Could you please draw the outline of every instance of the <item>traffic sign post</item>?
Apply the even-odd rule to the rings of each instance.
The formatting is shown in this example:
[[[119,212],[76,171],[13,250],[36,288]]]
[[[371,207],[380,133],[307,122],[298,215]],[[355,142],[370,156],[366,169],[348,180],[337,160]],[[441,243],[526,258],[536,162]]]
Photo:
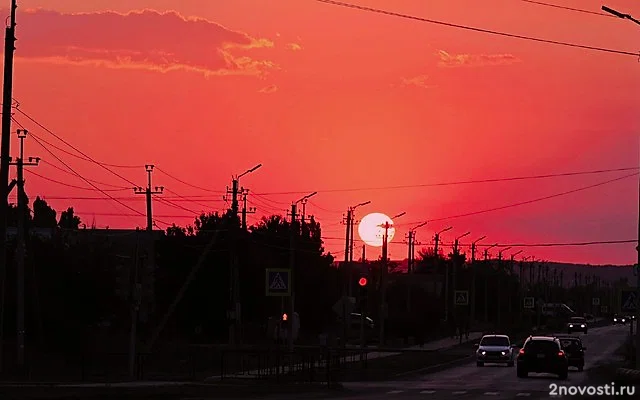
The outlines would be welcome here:
[[[596,297],[592,298],[592,305],[595,306],[599,306],[600,304],[600,298]]]
[[[469,302],[469,293],[468,291],[456,290],[455,293],[455,305],[458,306],[468,306]]]
[[[531,309],[535,308],[535,298],[533,297],[525,297],[523,300],[523,308],[527,309]]]
[[[291,295],[291,286],[290,281],[291,275],[290,270],[286,269],[266,269],[266,280],[265,284],[266,288],[266,296],[287,297]]]
[[[637,311],[638,307],[638,297],[635,289],[623,289],[620,293],[620,298],[621,312],[633,312]]]

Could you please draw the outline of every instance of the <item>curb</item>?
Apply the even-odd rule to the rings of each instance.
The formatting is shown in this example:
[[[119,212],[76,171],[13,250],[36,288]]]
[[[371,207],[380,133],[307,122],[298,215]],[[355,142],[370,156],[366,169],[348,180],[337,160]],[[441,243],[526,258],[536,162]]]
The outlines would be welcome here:
[[[181,385],[163,385],[140,387],[127,387],[106,385],[94,387],[66,387],[58,385],[54,386],[28,387],[0,387],[0,398],[39,400],[64,400],[76,398],[86,400],[98,399],[139,400],[143,399],[164,400],[172,400],[176,398],[197,397],[207,397],[218,398],[222,396],[238,398],[247,397],[264,394],[282,394],[324,392],[332,390],[338,391],[342,388],[339,384],[330,387],[326,384],[246,384],[204,384],[186,383]]]
[[[625,383],[640,383],[640,370],[631,369],[623,368],[618,368],[616,371],[615,378],[616,382]]]
[[[395,374],[396,377],[405,377],[411,375],[425,373],[432,373],[472,363],[475,359],[471,356],[464,356],[459,359],[454,360],[439,364],[433,365],[418,369]]]

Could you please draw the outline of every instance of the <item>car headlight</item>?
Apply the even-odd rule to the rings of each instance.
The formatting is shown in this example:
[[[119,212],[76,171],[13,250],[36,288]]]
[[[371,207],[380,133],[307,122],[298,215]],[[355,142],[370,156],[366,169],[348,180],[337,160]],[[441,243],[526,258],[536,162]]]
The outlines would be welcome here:
[[[508,353],[506,351],[502,351],[501,354],[503,356],[504,356]]]
[[[572,328],[573,328],[573,324],[570,324],[569,327]]]
[[[627,320],[623,319],[622,318],[622,322],[625,322]]]
[[[486,355],[486,351],[481,351],[481,353],[480,351],[481,355],[484,355],[482,356]]]
[[[614,318],[613,321],[616,322],[617,322],[617,318]]]

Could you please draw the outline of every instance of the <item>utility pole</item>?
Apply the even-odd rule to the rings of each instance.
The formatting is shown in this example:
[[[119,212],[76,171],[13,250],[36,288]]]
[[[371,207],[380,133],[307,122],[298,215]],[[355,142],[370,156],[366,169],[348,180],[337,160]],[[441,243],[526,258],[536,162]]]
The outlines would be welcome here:
[[[449,297],[450,299],[449,290],[449,264],[445,262],[444,287],[445,285],[444,302],[444,321],[446,322],[448,321],[449,307]],[[440,231],[435,233],[434,238],[434,256],[437,263],[439,261],[438,248],[441,234],[454,228],[450,226]]]
[[[497,326],[500,327],[501,323],[501,308],[502,310],[501,301],[502,301],[501,294],[502,294],[501,281],[502,273],[504,272],[503,263],[502,253],[512,247],[506,247],[499,250],[498,255],[498,267],[497,282],[496,280],[497,286],[497,299],[498,299],[496,311],[497,311]]]
[[[475,319],[476,307],[476,278],[477,274],[476,259],[477,243],[486,238],[486,236],[483,236],[478,239],[472,242],[471,249],[471,279],[470,302],[471,300],[470,308],[470,326],[474,323]]]
[[[148,236],[147,241],[147,266],[146,271],[141,278],[144,283],[145,291],[152,293],[148,297],[150,301],[148,302],[145,300],[142,310],[139,315],[141,320],[144,321],[147,319],[147,313],[151,311],[149,305],[153,304],[155,300],[154,286],[155,270],[155,239],[153,233],[153,227],[152,196],[163,194],[164,190],[164,186],[152,186],[152,175],[154,168],[154,164],[146,164],[145,169],[147,173],[147,188],[140,187],[134,188],[134,193],[145,195],[146,201],[146,212],[147,224],[146,229]]]
[[[509,280],[508,278],[509,285],[507,286],[508,292],[508,307],[509,321],[512,322],[512,315],[513,307],[512,300],[513,282],[514,262],[515,256],[521,254],[522,250],[512,254],[510,258],[509,273]],[[518,313],[521,314],[519,309]]]
[[[484,281],[484,321],[486,324],[489,320],[488,313],[488,289],[489,285],[488,284],[490,277],[492,268],[489,264],[489,249],[490,249],[499,245],[497,243],[492,245],[485,248],[484,253],[484,262],[486,269],[486,275]]]
[[[452,288],[453,286],[452,293],[454,293],[457,289],[457,274],[459,251],[459,240],[464,237],[468,236],[472,232],[467,232],[462,235],[455,238],[454,242],[453,255],[453,261],[452,265],[453,269],[452,274]],[[461,323],[455,317],[456,313],[455,302],[452,305],[454,309],[454,321]],[[460,324],[459,329],[460,327],[461,336],[462,338],[462,327]],[[451,299],[446,300],[451,302]]]
[[[427,222],[423,222],[412,229],[410,229],[407,235],[408,251],[407,274],[410,275],[415,272],[415,245],[420,243],[416,241],[416,230],[421,227],[427,224]],[[407,311],[410,312],[411,310],[411,304],[412,280],[408,280],[407,285]]]
[[[146,230],[150,233],[153,229],[152,202],[152,195],[162,194],[164,190],[164,186],[156,186],[155,189],[152,185],[152,173],[155,166],[151,164],[146,164],[145,168],[148,178],[147,187],[145,188],[140,187],[134,188],[134,194],[142,194],[146,196],[146,211],[147,225]]]
[[[239,201],[238,197],[240,188],[239,184],[240,178],[259,169],[263,164],[259,164],[237,176],[232,176],[232,188],[227,187],[227,195],[231,194],[231,207],[230,214],[234,221],[230,233],[231,238],[230,275],[230,309],[227,314],[233,322],[229,324],[229,342],[233,345],[239,344],[241,336],[241,309],[240,294],[239,263],[238,259],[239,245],[239,237],[238,226],[235,222],[239,212]]]
[[[17,0],[11,0],[11,5],[9,23],[5,30],[4,55],[3,91],[2,110],[2,121],[0,145],[0,270],[2,290],[2,307],[0,320],[0,370],[2,368],[4,341],[4,328],[3,323],[5,291],[6,286],[7,250],[7,223],[9,206],[8,205],[8,197],[11,190],[9,183],[10,155],[11,133],[11,124],[13,97],[13,75],[15,44],[16,39],[15,35]]]
[[[243,204],[242,213],[242,230],[245,231],[247,230],[247,214],[252,214],[256,212],[256,208],[254,207],[247,207],[247,198],[249,191],[249,189],[241,188],[241,192]]]
[[[26,243],[26,232],[25,221],[28,213],[26,194],[24,190],[24,166],[38,166],[40,159],[39,157],[29,157],[25,163],[24,152],[24,141],[27,136],[28,131],[24,129],[18,129],[17,134],[20,143],[19,152],[19,156],[14,163],[10,159],[10,165],[17,165],[18,207],[17,236],[16,261],[16,274],[17,296],[16,300],[17,312],[16,324],[17,334],[17,362],[20,369],[24,368],[25,362],[24,356],[25,350],[25,269]]]
[[[350,262],[353,258],[351,254],[353,250],[352,243],[353,239],[353,235],[352,231],[354,226],[353,222],[355,209],[362,206],[370,204],[372,201],[367,201],[348,208],[344,223],[346,227],[345,240],[345,253],[342,277],[343,281],[342,296],[342,326],[343,334],[342,347],[346,346],[350,316],[347,309],[349,299],[352,293],[352,270]]]
[[[294,281],[295,277],[296,255],[296,238],[300,235],[297,217],[297,205],[302,202],[306,202],[311,197],[317,194],[317,192],[313,192],[292,203],[290,215],[291,219],[290,224],[290,235],[289,258],[289,268],[290,270],[289,277],[291,288],[291,294],[289,300],[289,304],[290,328],[288,334],[288,347],[290,351],[293,351],[294,342],[293,331],[296,318],[294,317],[295,307],[295,288]]]
[[[392,222],[386,221],[381,227],[384,229],[382,247],[382,264],[380,288],[381,292],[380,296],[379,323],[379,343],[380,347],[384,346],[385,340],[385,322],[387,309],[386,304],[387,277],[388,273],[388,231],[393,225],[393,220],[406,214],[405,211],[390,218]]]
[[[136,244],[133,262],[133,271],[130,272],[130,296],[131,318],[130,338],[129,347],[129,372],[130,378],[134,378],[135,376],[137,337],[137,331],[139,319],[139,313],[141,302],[141,289],[139,281],[139,268],[140,264],[139,247],[139,229],[136,229]]]

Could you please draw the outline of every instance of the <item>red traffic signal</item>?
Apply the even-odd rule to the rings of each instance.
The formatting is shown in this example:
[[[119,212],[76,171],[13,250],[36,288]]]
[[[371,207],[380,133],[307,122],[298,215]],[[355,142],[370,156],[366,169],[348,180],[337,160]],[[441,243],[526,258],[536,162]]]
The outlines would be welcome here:
[[[361,277],[358,282],[359,286],[363,287],[367,285],[368,281],[366,277]]]

